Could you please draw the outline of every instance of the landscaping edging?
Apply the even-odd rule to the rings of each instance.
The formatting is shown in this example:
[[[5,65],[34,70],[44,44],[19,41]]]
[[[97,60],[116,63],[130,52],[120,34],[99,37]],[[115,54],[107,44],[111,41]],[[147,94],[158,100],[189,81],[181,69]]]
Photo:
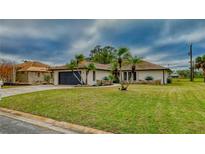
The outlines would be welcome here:
[[[6,113],[16,116],[26,118],[33,120],[40,121],[38,122],[43,122],[49,124],[53,126],[59,127],[64,129],[68,129],[79,133],[86,134],[111,134],[113,133],[103,131],[101,130],[96,129],[83,126],[66,122],[56,121],[56,120],[44,117],[31,114],[9,109],[0,107],[0,111]]]

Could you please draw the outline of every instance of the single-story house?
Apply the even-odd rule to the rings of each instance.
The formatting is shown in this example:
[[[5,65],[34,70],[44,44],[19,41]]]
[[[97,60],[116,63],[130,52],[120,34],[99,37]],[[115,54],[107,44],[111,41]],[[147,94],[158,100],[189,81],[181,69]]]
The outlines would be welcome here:
[[[170,74],[170,77],[173,78],[179,78],[179,74],[175,72],[175,73]]]
[[[50,71],[53,71],[53,75],[54,85],[75,85],[80,84],[80,81],[74,76],[77,75],[79,79],[80,77],[80,73],[83,79],[81,80],[85,81],[86,79],[86,67],[90,62],[83,61],[79,66],[79,70],[74,70],[74,75],[73,72],[67,66],[63,66],[51,67]],[[165,84],[167,83],[168,73],[168,68],[158,65],[146,61],[142,61],[138,64],[136,64],[136,70],[134,74],[133,80],[135,80],[132,82],[139,81],[143,80],[142,81],[146,79],[146,77],[150,76],[155,80],[160,80],[161,84]],[[112,73],[111,66],[111,65],[102,64],[94,63],[96,67],[96,71],[90,71],[88,75],[88,84],[91,85],[95,85],[97,81],[97,80],[101,80],[105,77],[110,75]],[[132,66],[131,65],[127,65],[122,67],[122,73],[123,81],[128,81],[131,77],[132,73],[131,75]]]
[[[53,71],[53,75],[54,85],[76,85],[80,84],[80,82],[75,76],[75,75],[82,80],[83,81],[85,82],[86,80],[86,68],[90,62],[86,61],[85,61],[81,63],[80,63],[78,68],[80,69],[78,70],[75,69],[73,72],[65,65],[63,66],[51,67],[50,71],[51,70]],[[111,73],[111,69],[110,65],[101,64],[97,63],[94,63],[96,68],[95,71],[89,71],[88,78],[88,85],[95,85],[97,82],[97,80],[101,80],[105,77],[110,75]],[[81,79],[80,75],[81,73],[82,78],[83,79]]]
[[[36,61],[23,61],[25,62],[17,65],[16,66],[16,79],[15,79],[17,83],[32,84],[42,84],[48,82],[46,81],[45,80],[45,76],[49,76],[49,78],[52,78],[52,73],[49,69],[49,65],[44,64]],[[52,82],[51,80],[50,82]]]

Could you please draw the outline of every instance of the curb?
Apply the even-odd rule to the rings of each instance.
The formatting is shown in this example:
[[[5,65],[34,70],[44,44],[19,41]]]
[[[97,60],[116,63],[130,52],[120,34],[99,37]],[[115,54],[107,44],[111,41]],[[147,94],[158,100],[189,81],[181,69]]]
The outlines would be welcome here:
[[[25,118],[32,120],[34,120],[38,122],[42,122],[50,125],[55,127],[59,127],[63,129],[69,129],[69,130],[84,134],[112,134],[111,132],[107,132],[100,130],[92,128],[79,125],[66,122],[60,121],[56,121],[56,120],[44,117],[35,115],[28,113],[26,113],[14,110],[4,108],[0,107],[0,111],[14,116]]]

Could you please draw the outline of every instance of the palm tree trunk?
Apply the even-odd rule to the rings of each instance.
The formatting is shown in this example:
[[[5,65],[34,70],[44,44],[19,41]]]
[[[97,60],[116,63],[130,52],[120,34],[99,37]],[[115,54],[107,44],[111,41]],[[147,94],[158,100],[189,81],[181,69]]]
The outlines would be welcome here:
[[[82,84],[82,82],[74,72],[73,70],[73,74],[78,81]]]
[[[120,66],[120,83],[122,83],[122,70]]]
[[[80,76],[81,77],[81,81],[80,81],[83,86],[83,84],[84,82],[82,77],[82,73],[79,73],[80,72],[78,68],[77,67],[77,71]]]
[[[86,85],[88,85],[88,73],[90,72],[86,71]]]

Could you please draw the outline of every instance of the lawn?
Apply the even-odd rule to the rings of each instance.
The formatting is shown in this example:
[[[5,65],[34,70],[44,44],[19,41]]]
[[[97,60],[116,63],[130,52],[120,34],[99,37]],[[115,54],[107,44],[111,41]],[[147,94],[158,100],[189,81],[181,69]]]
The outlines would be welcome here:
[[[57,90],[53,90],[20,95],[4,98],[0,104],[0,106],[16,110],[22,111],[55,119],[91,127],[115,133],[184,133],[205,133],[205,83],[198,80],[192,84],[187,80],[175,80],[172,84],[163,86],[149,85],[131,85],[128,91],[125,92],[119,91],[117,87],[103,88],[81,88]]]

